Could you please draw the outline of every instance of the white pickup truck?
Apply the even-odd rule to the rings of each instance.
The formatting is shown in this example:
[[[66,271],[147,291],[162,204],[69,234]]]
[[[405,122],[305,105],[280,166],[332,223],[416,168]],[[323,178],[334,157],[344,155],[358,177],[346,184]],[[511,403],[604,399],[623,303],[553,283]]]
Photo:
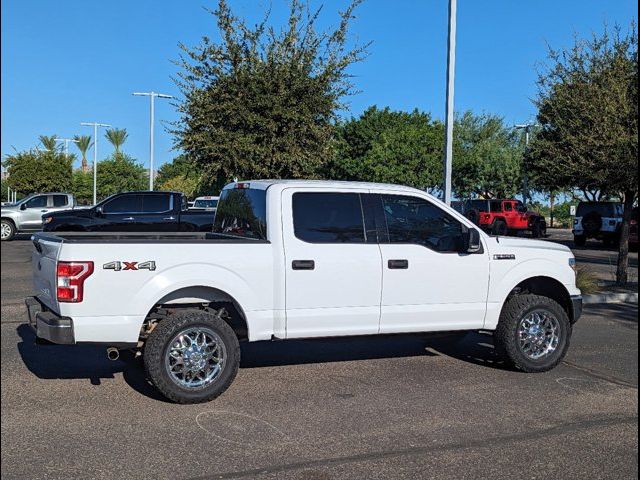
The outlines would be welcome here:
[[[140,348],[148,377],[167,398],[184,404],[211,400],[226,390],[236,375],[240,360],[239,342],[283,339],[418,332],[493,331],[495,346],[508,363],[526,372],[546,371],[560,363],[568,348],[573,326],[581,314],[582,300],[575,283],[575,260],[569,249],[559,244],[523,239],[490,237],[457,212],[420,190],[399,186],[345,182],[263,180],[232,183],[222,191],[212,234],[34,234],[33,273],[37,296],[27,299],[29,318],[39,340],[61,344],[99,343],[109,347],[109,356],[116,359],[119,348]]]

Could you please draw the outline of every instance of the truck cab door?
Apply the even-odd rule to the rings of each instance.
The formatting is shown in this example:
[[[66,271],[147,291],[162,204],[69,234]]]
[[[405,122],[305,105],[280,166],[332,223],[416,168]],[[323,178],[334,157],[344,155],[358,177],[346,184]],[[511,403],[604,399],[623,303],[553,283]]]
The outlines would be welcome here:
[[[141,195],[127,193],[114,196],[101,205],[99,210],[96,210],[96,216],[89,229],[93,231],[110,232],[131,232],[140,231],[137,222],[141,213],[142,203]]]
[[[365,230],[362,197],[368,190],[356,191],[318,191],[312,188],[304,189],[284,189],[282,193],[282,215],[284,238],[286,313],[287,338],[371,334],[378,333],[380,314],[380,298],[382,283],[382,269],[380,251],[375,234],[368,236]]]
[[[42,216],[49,211],[49,195],[36,195],[21,205],[20,221],[19,230],[25,230],[30,231],[42,229]]]
[[[138,231],[159,232],[174,232],[178,231],[180,214],[179,215],[180,205],[175,206],[174,195],[170,193],[146,193],[141,195],[142,200],[140,213],[136,215],[136,228]]]
[[[489,261],[486,251],[474,255],[464,252],[464,231],[469,228],[430,199],[411,195],[384,194],[378,196],[378,208],[382,210],[386,233],[380,244],[383,268],[383,280],[380,333],[460,330],[483,328],[489,283]]]

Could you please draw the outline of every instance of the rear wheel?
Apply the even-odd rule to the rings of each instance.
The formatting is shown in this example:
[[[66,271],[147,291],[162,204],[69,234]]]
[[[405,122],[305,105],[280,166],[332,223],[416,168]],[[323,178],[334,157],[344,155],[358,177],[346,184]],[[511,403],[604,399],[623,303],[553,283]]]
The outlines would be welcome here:
[[[16,231],[15,226],[12,221],[3,219],[2,218],[0,227],[1,237],[0,235],[1,241],[11,241],[15,237]]]
[[[532,236],[535,238],[542,238],[546,236],[546,223],[542,221],[538,221],[536,222],[535,222],[532,228]]]
[[[492,231],[492,235],[499,236],[506,236],[508,233],[508,227],[506,223],[502,220],[497,220],[493,222]]]
[[[494,344],[498,352],[507,362],[520,370],[527,372],[544,372],[552,369],[562,361],[568,349],[572,332],[572,326],[567,314],[559,304],[550,298],[531,294],[511,296],[503,308],[498,325],[494,334]]]
[[[160,322],[150,335],[145,345],[144,354],[144,363],[147,374],[156,387],[169,399],[182,404],[207,402],[217,397],[227,389],[237,375],[240,359],[240,349],[237,337],[232,329],[216,311],[189,310],[173,313]]]

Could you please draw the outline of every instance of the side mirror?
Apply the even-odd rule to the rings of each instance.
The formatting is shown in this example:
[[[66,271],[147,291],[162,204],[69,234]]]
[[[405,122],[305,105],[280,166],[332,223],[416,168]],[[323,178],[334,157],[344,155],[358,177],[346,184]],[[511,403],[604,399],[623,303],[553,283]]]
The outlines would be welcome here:
[[[20,210],[26,210],[27,208],[27,207],[26,203],[22,203],[20,206]]]
[[[99,206],[95,207],[95,212],[97,216],[102,216],[103,214],[103,210],[102,206]]]
[[[468,253],[470,254],[477,253],[482,251],[482,245],[480,237],[480,233],[476,229],[470,228],[464,233],[464,253]]]

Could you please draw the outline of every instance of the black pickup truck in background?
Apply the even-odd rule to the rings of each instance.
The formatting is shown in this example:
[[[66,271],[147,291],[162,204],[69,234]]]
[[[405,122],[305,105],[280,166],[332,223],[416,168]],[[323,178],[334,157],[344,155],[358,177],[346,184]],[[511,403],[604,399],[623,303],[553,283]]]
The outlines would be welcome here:
[[[112,195],[92,208],[62,211],[43,216],[43,231],[48,232],[211,232],[216,212],[208,211],[188,211],[186,198],[182,193],[168,192],[140,191],[142,192],[130,192]]]

